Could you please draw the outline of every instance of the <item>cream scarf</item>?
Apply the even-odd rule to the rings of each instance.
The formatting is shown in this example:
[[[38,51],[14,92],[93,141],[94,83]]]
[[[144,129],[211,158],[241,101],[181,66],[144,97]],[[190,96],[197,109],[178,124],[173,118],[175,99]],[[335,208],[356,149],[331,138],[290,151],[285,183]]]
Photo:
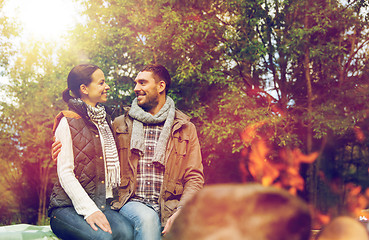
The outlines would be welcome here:
[[[119,161],[118,154],[114,138],[110,128],[106,120],[106,114],[104,106],[98,105],[95,108],[87,104],[87,111],[88,115],[92,121],[96,122],[103,138],[104,142],[104,146],[106,162],[107,174],[107,185],[113,188],[117,187],[120,183],[120,166]]]

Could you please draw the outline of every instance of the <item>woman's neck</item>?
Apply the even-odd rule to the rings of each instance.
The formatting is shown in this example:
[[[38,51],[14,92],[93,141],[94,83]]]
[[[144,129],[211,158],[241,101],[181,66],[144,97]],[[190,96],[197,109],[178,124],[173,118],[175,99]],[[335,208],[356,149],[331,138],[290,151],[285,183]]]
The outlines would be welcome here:
[[[87,98],[80,97],[82,98],[80,99],[87,104],[93,107],[96,107],[98,103],[97,102],[93,102],[91,101]]]

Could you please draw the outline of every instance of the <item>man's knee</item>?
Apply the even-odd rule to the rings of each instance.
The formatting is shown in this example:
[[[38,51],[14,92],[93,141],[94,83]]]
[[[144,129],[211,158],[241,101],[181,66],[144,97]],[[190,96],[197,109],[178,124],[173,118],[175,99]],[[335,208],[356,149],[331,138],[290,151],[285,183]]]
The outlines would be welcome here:
[[[154,222],[155,223],[160,222],[158,214],[154,211],[148,211],[147,213],[140,216],[140,220],[142,225],[146,225],[147,224],[151,226],[152,226]]]
[[[133,239],[134,235],[133,233],[133,229],[132,226],[130,230],[129,230],[125,228],[121,228],[114,231],[113,234],[113,239],[123,239],[127,240],[129,239]]]

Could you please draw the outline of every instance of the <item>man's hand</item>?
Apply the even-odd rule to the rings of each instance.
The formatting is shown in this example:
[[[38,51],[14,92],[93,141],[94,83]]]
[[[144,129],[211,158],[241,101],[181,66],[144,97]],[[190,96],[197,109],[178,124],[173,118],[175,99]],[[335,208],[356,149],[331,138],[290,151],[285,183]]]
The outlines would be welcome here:
[[[96,211],[88,217],[86,219],[87,223],[96,231],[99,229],[96,226],[96,225],[102,229],[102,230],[111,234],[112,234],[111,228],[109,223],[105,215],[100,211]]]
[[[177,209],[177,211],[168,219],[166,224],[162,232],[163,235],[165,236],[170,230],[175,219],[177,218],[181,211],[181,209]]]
[[[53,158],[54,162],[57,162],[57,158],[59,153],[60,153],[62,145],[60,141],[59,140],[55,141],[55,137],[54,136],[54,141],[52,145],[52,160]]]

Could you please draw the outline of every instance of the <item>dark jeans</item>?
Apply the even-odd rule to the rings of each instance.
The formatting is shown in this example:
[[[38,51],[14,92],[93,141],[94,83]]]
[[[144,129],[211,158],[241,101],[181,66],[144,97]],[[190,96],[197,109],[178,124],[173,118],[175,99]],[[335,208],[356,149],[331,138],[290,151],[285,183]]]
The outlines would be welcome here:
[[[106,232],[102,230],[98,227],[98,231],[93,230],[91,227],[82,216],[77,214],[77,213],[73,207],[66,207],[62,208],[58,208],[52,211],[50,219],[50,224],[51,228],[55,235],[63,239],[68,240],[79,239],[77,240],[86,239],[90,239],[109,240],[114,239],[125,240],[129,240],[133,239],[133,229],[132,225],[128,222],[124,216],[118,212],[110,209],[105,209],[104,213],[111,227],[112,234]]]

